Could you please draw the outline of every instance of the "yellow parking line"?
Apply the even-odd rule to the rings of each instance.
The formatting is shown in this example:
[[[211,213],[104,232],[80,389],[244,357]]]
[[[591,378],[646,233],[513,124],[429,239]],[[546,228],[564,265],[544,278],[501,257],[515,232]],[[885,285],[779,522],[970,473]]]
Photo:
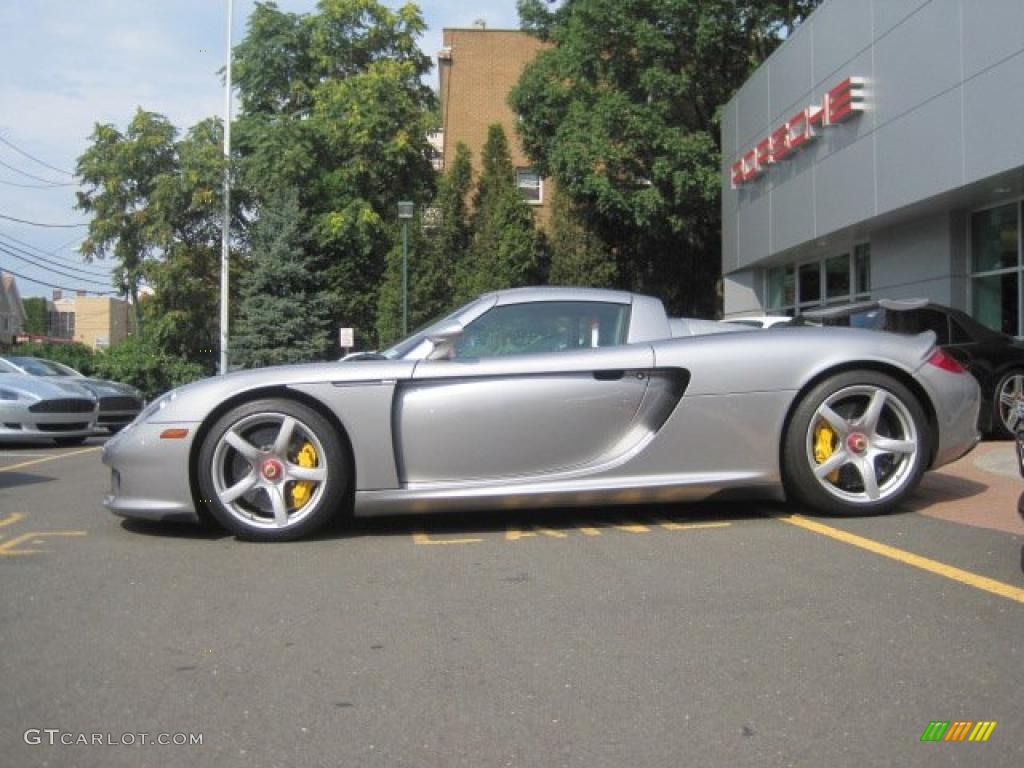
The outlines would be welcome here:
[[[950,579],[981,590],[1019,602],[1024,604],[1024,589],[934,560],[823,524],[797,515],[776,518],[782,521],[906,564]]]
[[[437,539],[422,531],[413,532],[413,539],[416,544],[421,545],[453,545],[462,544],[479,543],[484,541],[480,538]]]
[[[12,513],[5,518],[0,519],[0,527],[2,527],[16,523],[25,518],[25,515],[21,513]]]
[[[42,544],[41,537],[52,536],[85,536],[88,534],[84,531],[45,531],[43,532],[29,532],[18,536],[0,545],[0,556],[10,556],[34,554],[45,552],[47,550],[29,549],[18,550],[17,547],[22,544],[30,541],[34,544]]]
[[[29,466],[62,458],[68,457],[101,450],[101,445],[64,453],[52,455],[3,467],[0,467],[0,473],[7,472]]]

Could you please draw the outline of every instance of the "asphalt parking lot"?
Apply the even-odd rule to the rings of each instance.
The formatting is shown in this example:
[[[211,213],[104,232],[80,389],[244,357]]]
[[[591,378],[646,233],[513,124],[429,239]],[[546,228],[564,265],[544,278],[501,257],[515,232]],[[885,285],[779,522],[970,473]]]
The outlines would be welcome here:
[[[785,506],[751,503],[400,518],[353,522],[310,541],[260,546],[204,529],[124,522],[99,507],[110,480],[95,441],[81,448],[0,447],[0,628],[2,676],[0,766],[536,766],[540,767],[972,765],[1024,765],[1021,671],[1024,654],[1024,527],[1015,507],[1024,483],[1016,476],[1010,443],[986,443],[957,464],[929,475],[907,508],[889,517],[839,520],[803,516]],[[920,741],[932,721],[995,723],[987,741]],[[151,744],[159,737],[198,736],[202,744]]]

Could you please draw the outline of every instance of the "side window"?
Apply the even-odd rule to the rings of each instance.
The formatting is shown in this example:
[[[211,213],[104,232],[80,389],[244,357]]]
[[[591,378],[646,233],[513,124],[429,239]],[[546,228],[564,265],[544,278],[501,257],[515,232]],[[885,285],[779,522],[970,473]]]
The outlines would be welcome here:
[[[949,344],[950,335],[949,330],[949,320],[947,315],[939,311],[928,309],[919,309],[905,312],[893,312],[893,316],[899,318],[898,332],[909,334],[918,334],[930,330],[935,332],[937,339],[937,344],[942,345]]]
[[[533,302],[495,307],[470,324],[455,345],[454,356],[458,358],[470,358],[553,352],[576,349],[620,345],[625,343],[628,327],[629,305],[589,302]]]

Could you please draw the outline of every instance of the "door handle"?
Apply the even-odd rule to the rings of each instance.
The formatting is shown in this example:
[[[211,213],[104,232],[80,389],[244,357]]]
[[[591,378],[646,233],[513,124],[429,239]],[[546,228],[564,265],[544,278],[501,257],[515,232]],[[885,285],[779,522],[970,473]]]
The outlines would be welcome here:
[[[624,370],[602,370],[600,371],[594,371],[593,376],[596,380],[603,381],[612,381],[621,380],[625,374]]]

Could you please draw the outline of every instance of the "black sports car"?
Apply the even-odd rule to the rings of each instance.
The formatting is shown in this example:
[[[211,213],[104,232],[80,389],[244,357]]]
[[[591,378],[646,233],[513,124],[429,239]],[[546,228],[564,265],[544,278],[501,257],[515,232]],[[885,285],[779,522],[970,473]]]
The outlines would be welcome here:
[[[965,367],[979,382],[982,394],[979,428],[989,435],[1007,438],[1015,435],[1020,419],[1016,405],[1024,400],[1024,342],[984,326],[962,311],[922,299],[902,300],[882,299],[808,311],[797,317],[791,324],[828,325],[848,326],[882,330],[911,335],[930,330],[936,333],[938,344]]]

